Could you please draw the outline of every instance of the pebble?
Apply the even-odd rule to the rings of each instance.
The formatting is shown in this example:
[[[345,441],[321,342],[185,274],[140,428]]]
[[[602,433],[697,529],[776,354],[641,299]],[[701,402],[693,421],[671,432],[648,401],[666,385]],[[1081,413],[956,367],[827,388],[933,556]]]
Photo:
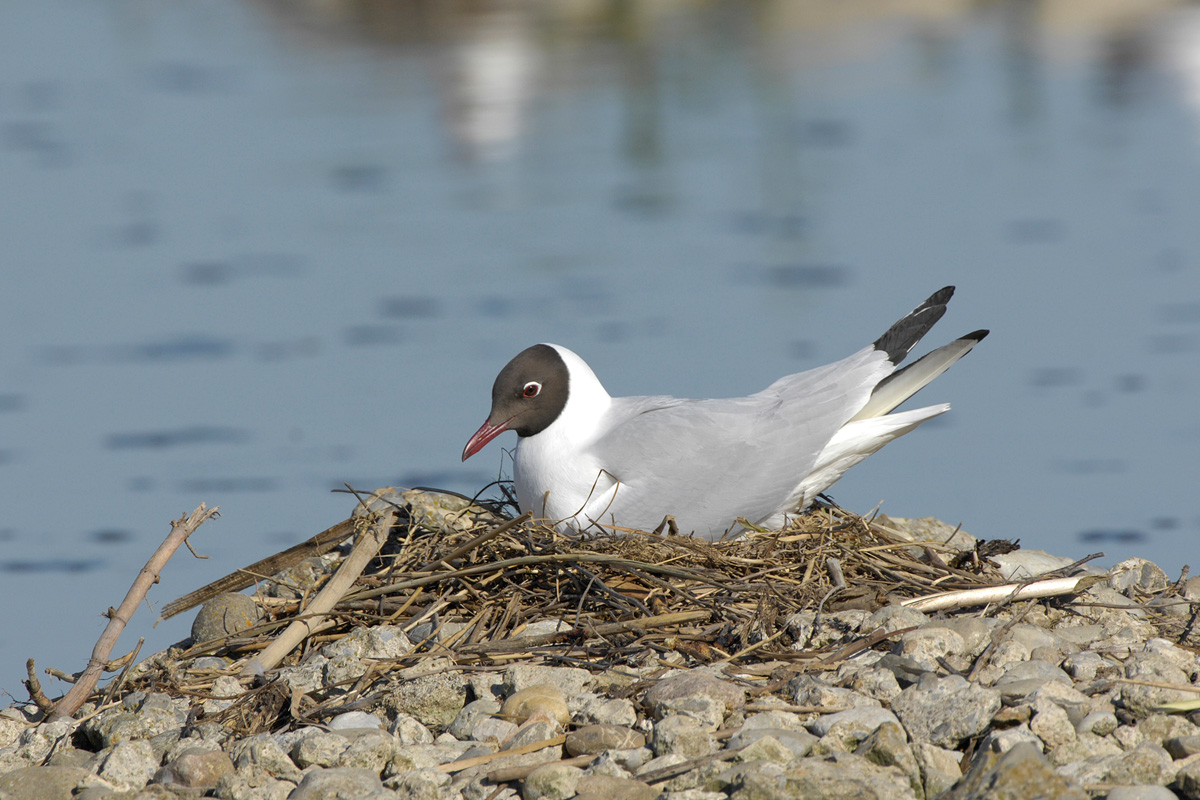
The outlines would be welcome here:
[[[436,670],[388,686],[386,704],[355,708],[306,726],[238,738],[210,718],[233,703],[135,691],[80,725],[70,720],[30,727],[17,709],[0,718],[0,797],[97,797],[112,790],[152,797],[171,791],[250,800],[362,797],[407,800],[599,800],[752,800],[821,796],[982,800],[998,797],[1085,800],[1088,787],[1104,787],[1110,800],[1200,799],[1200,714],[1163,713],[1161,705],[1197,697],[1200,661],[1137,603],[1159,593],[1164,603],[1200,602],[1200,577],[1187,580],[1177,596],[1164,570],[1143,559],[1126,559],[1072,605],[1068,598],[989,611],[943,612],[933,617],[899,605],[818,615],[806,609],[779,623],[833,648],[869,631],[911,629],[826,671],[797,668],[792,660],[751,677],[724,663],[681,670],[679,653],[647,651],[647,660],[593,671],[575,666],[523,664],[477,671],[440,661]],[[410,654],[415,642],[398,627],[359,628],[277,673],[284,691],[324,693],[328,681],[361,678],[372,664]],[[1022,551],[997,559],[1023,574],[1062,566],[1062,558]],[[891,520],[919,541],[954,532],[934,520]],[[248,685],[228,676],[215,679],[214,694],[235,697]],[[518,637],[556,629],[561,621],[533,619]],[[517,755],[496,752],[560,739],[565,743]],[[505,784],[491,783],[488,773],[513,768],[522,774]],[[446,764],[485,755],[487,763],[456,770]],[[959,531],[951,545],[969,548],[974,540]],[[222,670],[227,662],[205,656],[204,668]],[[964,766],[964,747],[974,741],[973,756]]]

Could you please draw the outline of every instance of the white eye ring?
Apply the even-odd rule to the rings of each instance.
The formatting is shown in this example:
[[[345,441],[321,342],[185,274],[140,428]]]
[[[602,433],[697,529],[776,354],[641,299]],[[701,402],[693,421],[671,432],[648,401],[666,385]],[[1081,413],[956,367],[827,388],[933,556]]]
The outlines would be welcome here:
[[[535,397],[539,394],[542,388],[541,382],[531,381],[526,383],[522,391],[522,396],[527,399]]]

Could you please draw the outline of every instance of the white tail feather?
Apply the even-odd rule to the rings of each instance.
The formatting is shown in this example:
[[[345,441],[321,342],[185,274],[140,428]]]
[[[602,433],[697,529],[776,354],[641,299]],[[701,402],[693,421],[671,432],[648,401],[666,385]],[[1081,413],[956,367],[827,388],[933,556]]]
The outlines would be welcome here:
[[[850,421],[858,421],[880,417],[887,414],[938,377],[973,348],[979,338],[963,337],[932,351],[906,367],[894,373],[878,385],[869,400]]]

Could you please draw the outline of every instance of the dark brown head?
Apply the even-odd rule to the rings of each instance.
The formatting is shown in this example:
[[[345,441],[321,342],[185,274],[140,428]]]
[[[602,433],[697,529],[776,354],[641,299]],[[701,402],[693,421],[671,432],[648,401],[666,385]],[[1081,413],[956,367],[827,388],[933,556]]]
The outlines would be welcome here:
[[[566,405],[569,394],[569,372],[566,364],[555,348],[546,344],[539,344],[528,348],[517,355],[501,370],[493,385],[491,411],[487,420],[469,440],[461,456],[464,461],[505,430],[513,430],[521,437],[533,436],[547,428],[559,417]]]

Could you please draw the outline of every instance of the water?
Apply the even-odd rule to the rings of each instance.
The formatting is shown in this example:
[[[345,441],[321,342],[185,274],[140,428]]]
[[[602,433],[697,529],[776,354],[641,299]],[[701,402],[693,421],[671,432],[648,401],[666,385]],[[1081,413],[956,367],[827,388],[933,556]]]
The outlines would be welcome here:
[[[369,25],[338,5],[304,12],[276,4],[9,3],[0,32],[0,271],[0,568],[9,612],[0,623],[0,686],[20,698],[25,658],[70,671],[82,669],[110,605],[116,605],[175,517],[204,501],[223,510],[194,537],[204,560],[178,553],[121,641],[121,653],[147,635],[147,653],[186,636],[188,618],[151,626],[158,605],[345,518],[352,504],[332,488],[423,484],[474,492],[507,463],[496,444],[462,465],[460,449],[487,413],[492,377],[513,353],[538,340],[565,344],[585,357],[613,394],[739,395],[854,351],[944,283],[960,289],[930,345],[984,326],[994,334],[920,398],[956,408],[856,468],[832,492],[848,509],[940,517],[973,533],[1068,555],[1149,556],[1174,574],[1197,553],[1195,373],[1200,325],[1200,19],[1192,9],[1131,3],[1108,20],[1095,7],[1003,3],[930,15],[822,16],[823,4],[618,5],[618,13],[581,4],[452,15],[438,6],[381,4]]]

